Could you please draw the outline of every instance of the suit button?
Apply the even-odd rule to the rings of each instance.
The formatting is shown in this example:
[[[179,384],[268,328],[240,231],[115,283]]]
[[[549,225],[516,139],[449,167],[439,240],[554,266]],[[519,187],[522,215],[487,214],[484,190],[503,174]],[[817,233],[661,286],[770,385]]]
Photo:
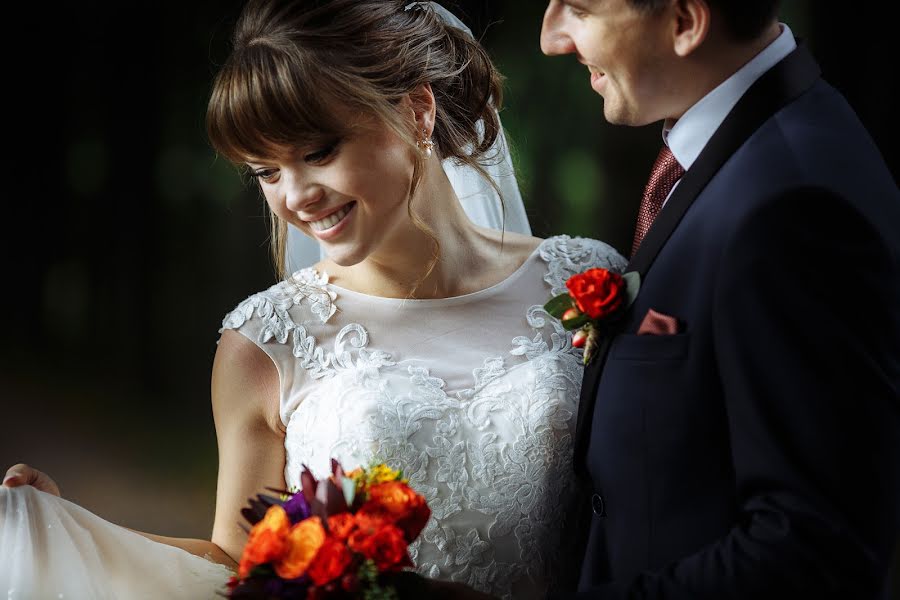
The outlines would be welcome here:
[[[594,493],[591,499],[592,509],[594,514],[600,517],[606,517],[605,502],[601,495]]]

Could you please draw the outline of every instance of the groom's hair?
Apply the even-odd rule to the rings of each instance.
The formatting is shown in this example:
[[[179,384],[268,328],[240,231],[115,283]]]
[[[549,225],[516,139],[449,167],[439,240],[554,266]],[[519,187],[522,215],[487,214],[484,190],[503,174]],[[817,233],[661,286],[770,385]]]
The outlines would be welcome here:
[[[707,0],[711,9],[722,17],[726,29],[735,41],[752,41],[762,34],[767,26],[776,18],[780,0]],[[658,9],[667,4],[671,0],[628,0],[632,6],[639,9],[652,11]]]

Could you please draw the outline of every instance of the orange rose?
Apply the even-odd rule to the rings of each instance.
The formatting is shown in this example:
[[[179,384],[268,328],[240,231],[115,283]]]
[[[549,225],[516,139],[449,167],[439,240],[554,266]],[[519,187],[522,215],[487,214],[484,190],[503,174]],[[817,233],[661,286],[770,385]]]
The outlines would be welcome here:
[[[592,319],[605,318],[615,313],[623,304],[626,286],[625,280],[619,275],[606,269],[592,268],[583,273],[575,275],[567,280],[566,285],[570,294],[581,312],[585,313]]]
[[[407,553],[408,544],[403,532],[399,527],[388,523],[371,533],[359,531],[350,536],[349,543],[353,550],[374,561],[379,571],[400,568],[413,565]]]
[[[378,530],[384,526],[393,524],[391,520],[385,516],[380,512],[375,513],[367,512],[361,510],[354,515],[354,528],[348,537],[347,542],[350,548],[356,551],[356,547],[360,545],[365,539],[375,534]]]
[[[337,539],[342,540],[346,540],[356,525],[356,523],[353,515],[349,513],[340,513],[329,517],[328,518],[328,524],[330,533]]]
[[[345,543],[329,536],[322,545],[309,567],[307,574],[315,585],[319,586],[330,582],[344,575],[345,571],[352,561],[352,555]]]
[[[431,513],[423,496],[416,493],[406,484],[400,481],[392,481],[372,486],[369,491],[369,499],[358,512],[365,514],[382,515],[395,523],[402,530],[406,537],[407,543],[414,541],[425,526]]]
[[[290,521],[284,509],[277,504],[268,509],[263,519],[252,527],[239,564],[239,575],[242,579],[247,577],[255,566],[279,560],[287,551],[288,547],[287,538],[290,527]]]
[[[303,520],[292,527],[287,537],[287,551],[283,557],[273,565],[279,577],[286,579],[293,579],[299,577],[305,573],[326,539],[326,535],[321,520],[317,515]]]

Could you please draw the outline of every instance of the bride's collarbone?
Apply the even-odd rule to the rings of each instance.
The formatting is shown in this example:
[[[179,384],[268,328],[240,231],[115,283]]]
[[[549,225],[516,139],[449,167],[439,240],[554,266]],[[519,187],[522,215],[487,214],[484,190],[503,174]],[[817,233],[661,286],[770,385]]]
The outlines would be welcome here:
[[[326,259],[313,267],[319,273],[327,273],[329,283],[337,287],[363,294],[378,297],[404,299],[439,299],[471,294],[502,283],[520,269],[544,240],[523,234],[485,230],[479,248],[473,250],[467,265],[462,267],[454,261],[438,259],[426,278],[411,273],[401,281],[388,277],[372,276],[373,271],[357,266],[346,267],[340,266]],[[442,275],[440,270],[449,264],[454,271],[452,275]]]

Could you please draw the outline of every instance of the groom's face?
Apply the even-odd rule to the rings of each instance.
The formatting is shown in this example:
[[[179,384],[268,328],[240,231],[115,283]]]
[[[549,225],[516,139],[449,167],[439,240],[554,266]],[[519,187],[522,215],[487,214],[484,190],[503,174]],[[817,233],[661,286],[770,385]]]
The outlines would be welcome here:
[[[643,11],[632,6],[628,0],[550,0],[545,13],[541,35],[541,49],[547,55],[572,54],[589,69],[591,87],[604,98],[604,115],[610,123],[630,125],[643,125],[666,118],[665,95],[673,84],[667,77],[665,66],[671,61],[672,49],[668,13],[664,11]]]

